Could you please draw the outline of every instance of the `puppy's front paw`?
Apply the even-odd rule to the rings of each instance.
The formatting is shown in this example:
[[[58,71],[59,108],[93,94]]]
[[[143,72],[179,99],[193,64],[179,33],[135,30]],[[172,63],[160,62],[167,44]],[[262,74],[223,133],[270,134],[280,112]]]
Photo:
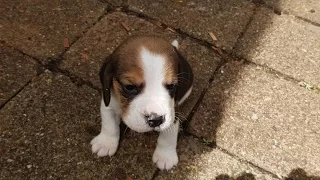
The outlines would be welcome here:
[[[91,142],[92,147],[92,151],[93,153],[97,153],[98,156],[101,157],[109,155],[110,156],[114,155],[117,149],[119,141],[119,137],[108,136],[104,134],[100,133],[99,135],[94,138]]]
[[[166,169],[167,170],[171,169],[173,166],[177,165],[178,161],[178,158],[177,153],[175,149],[171,149],[167,150],[167,149],[156,148],[156,149],[153,155],[153,162],[156,163],[158,168],[162,170]]]

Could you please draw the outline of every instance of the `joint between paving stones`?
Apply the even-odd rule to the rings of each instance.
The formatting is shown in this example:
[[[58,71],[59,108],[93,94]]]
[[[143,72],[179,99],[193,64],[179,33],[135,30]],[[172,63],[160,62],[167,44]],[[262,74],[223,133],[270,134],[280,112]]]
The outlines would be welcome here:
[[[33,81],[31,80],[30,80],[25,84],[15,93],[8,99],[2,104],[1,103],[0,108],[1,110],[4,106],[5,108],[5,105],[9,102],[15,97],[27,86]]]
[[[222,152],[239,161],[243,163],[245,163],[255,168],[256,168],[262,172],[268,174],[277,179],[282,179],[285,177],[278,177],[280,176],[273,173],[272,172],[265,169],[247,160],[241,158],[225,149],[217,145],[216,148],[218,150]]]
[[[47,64],[43,65],[44,68],[54,73],[59,73],[69,78],[73,84],[74,83],[77,86],[87,85],[89,87],[100,92],[100,88],[95,86],[89,81],[87,81],[82,78],[75,75],[67,70],[60,69],[59,67],[59,63],[65,59],[62,57],[57,58],[59,59],[55,59],[49,60]]]
[[[254,16],[255,16],[258,9],[258,6],[256,6],[255,8],[254,6],[253,12],[249,19],[249,20],[242,31],[240,33],[231,51],[231,54],[235,48],[235,46],[236,48],[238,44],[240,39],[242,39],[245,34],[246,33],[254,18]]]
[[[282,78],[287,81],[289,81],[295,84],[296,84],[301,87],[300,83],[307,83],[308,85],[308,82],[306,82],[302,79],[297,79],[289,75],[283,73],[279,71],[269,67],[266,65],[257,64],[257,63],[250,61],[244,58],[240,58],[238,59],[242,59],[244,64],[251,64],[257,67],[261,67],[262,69],[268,73],[273,75],[277,77],[278,78]],[[315,92],[320,92],[320,88],[315,85],[312,84],[313,89],[317,91]]]
[[[276,14],[279,15],[286,14],[284,15],[289,15],[293,16],[293,17],[303,21],[307,23],[309,23],[315,26],[320,27],[320,24],[316,22],[313,22],[313,21],[303,17],[293,14],[288,11],[284,10],[285,11],[282,11],[279,9],[266,4],[263,0],[248,0],[253,3],[258,7],[264,7],[273,11],[275,15]]]
[[[298,19],[307,23],[309,23],[315,26],[320,27],[320,23],[317,23],[303,17],[293,15],[294,17]]]

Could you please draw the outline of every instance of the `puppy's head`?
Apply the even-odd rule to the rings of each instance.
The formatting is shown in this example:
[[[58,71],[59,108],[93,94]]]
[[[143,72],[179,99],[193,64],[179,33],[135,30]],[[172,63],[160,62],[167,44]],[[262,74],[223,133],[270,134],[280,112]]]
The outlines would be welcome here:
[[[177,41],[170,43],[162,38],[155,36],[133,36],[121,44],[107,59],[101,69],[100,75],[103,91],[103,98],[106,106],[109,106],[111,93],[113,93],[120,105],[121,118],[126,125],[137,132],[144,132],[152,130],[162,131],[170,127],[175,120],[175,113],[174,108],[175,104],[181,104],[191,91],[193,76],[191,68],[187,61],[181,55],[177,49],[178,45]]]

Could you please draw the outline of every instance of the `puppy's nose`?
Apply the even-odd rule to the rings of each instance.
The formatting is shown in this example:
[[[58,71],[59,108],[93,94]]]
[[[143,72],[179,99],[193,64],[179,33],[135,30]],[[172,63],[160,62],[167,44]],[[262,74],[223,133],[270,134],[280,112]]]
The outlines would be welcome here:
[[[147,122],[150,127],[155,127],[159,126],[164,122],[165,118],[165,116],[161,116],[154,113],[149,114],[151,115],[145,115],[145,116]]]

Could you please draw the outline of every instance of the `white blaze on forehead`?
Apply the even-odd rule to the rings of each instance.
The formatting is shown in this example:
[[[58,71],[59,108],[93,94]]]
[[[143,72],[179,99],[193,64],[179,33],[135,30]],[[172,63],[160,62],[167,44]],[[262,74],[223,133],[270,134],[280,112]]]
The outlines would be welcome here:
[[[165,57],[159,54],[155,54],[149,51],[145,48],[142,48],[141,53],[141,57],[143,66],[146,89],[148,89],[148,91],[154,88],[159,88],[160,86],[163,87],[162,84],[163,80],[164,82],[165,68]]]
[[[146,49],[147,48],[142,48],[141,53],[141,57],[144,74],[145,86],[143,91],[139,98],[135,99],[137,100],[141,106],[142,113],[148,114],[153,113],[160,115],[169,115],[170,106],[169,103],[171,98],[166,88],[164,87],[163,82],[165,79],[165,56],[158,54],[153,53]]]

